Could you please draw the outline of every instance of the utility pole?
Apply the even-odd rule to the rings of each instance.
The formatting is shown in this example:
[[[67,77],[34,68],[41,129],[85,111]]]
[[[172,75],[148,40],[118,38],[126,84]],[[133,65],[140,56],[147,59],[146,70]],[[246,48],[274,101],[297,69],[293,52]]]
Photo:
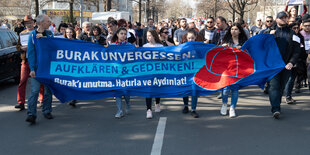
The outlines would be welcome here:
[[[80,0],[80,27],[82,27],[83,17],[83,0]]]
[[[266,0],[264,0],[264,6],[263,19],[262,20],[266,19],[265,18],[265,14],[266,4]]]

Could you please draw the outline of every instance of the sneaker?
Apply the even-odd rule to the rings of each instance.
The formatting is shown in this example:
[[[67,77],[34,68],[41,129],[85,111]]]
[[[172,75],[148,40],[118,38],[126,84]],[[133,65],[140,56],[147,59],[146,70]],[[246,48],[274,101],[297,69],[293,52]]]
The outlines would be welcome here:
[[[21,111],[25,109],[25,105],[22,103],[15,105],[15,108],[20,110]]]
[[[50,113],[46,113],[48,114],[44,114],[44,117],[47,119],[53,119],[54,118],[52,114]]]
[[[36,123],[36,116],[30,115],[26,118],[26,122],[29,122],[31,125]]]
[[[161,111],[160,108],[160,104],[155,104],[155,112],[159,113]]]
[[[119,111],[115,114],[115,118],[120,118],[124,116],[123,113],[122,109],[121,111]]]
[[[197,113],[195,112],[197,111],[192,111],[191,114],[194,118],[199,118],[199,114]]]
[[[77,100],[71,100],[73,101],[69,102],[69,105],[73,107],[76,107]]]
[[[229,115],[230,118],[232,118],[236,117],[235,108],[230,108]]]
[[[147,119],[151,119],[152,117],[152,112],[150,108],[148,111],[147,109],[146,117]]]
[[[185,114],[189,112],[189,110],[188,106],[184,106],[184,109],[182,111],[183,114]]]
[[[276,119],[279,119],[280,117],[280,113],[281,112],[277,111],[273,113],[273,117]]]
[[[291,98],[293,97],[289,97],[287,98],[286,99],[286,103],[289,104],[294,104],[295,100],[293,99]]]
[[[217,97],[217,99],[222,99],[222,94],[220,93]]]
[[[221,115],[225,116],[226,114],[227,116],[227,104],[223,104],[220,111]]]
[[[268,89],[265,88],[263,92],[264,94],[268,94],[268,92],[269,94]]]

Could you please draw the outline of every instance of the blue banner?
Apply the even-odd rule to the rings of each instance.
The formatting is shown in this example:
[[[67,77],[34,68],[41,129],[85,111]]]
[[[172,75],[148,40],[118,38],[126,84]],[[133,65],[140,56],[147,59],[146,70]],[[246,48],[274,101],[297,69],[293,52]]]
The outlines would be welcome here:
[[[73,99],[80,100],[91,100],[109,97],[116,97],[124,95],[129,96],[156,97],[173,97],[196,96],[206,95],[219,90],[227,86],[236,87],[240,88],[249,85],[262,85],[283,69],[285,65],[282,59],[273,36],[268,34],[262,34],[249,39],[240,50],[229,47],[222,47],[215,45],[198,42],[189,42],[181,45],[168,47],[144,48],[137,48],[132,45],[111,45],[107,48],[98,44],[76,40],[72,40],[59,38],[41,38],[35,42],[38,65],[36,73],[38,80],[47,85],[61,102],[65,102]]]

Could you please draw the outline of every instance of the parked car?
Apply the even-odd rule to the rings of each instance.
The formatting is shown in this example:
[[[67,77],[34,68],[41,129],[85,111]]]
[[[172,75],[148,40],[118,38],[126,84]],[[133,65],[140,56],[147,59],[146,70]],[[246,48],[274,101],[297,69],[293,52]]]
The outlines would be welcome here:
[[[20,79],[20,72],[21,62],[20,53],[16,50],[16,46],[18,39],[18,37],[15,32],[12,31],[8,29],[2,28],[0,28],[0,82],[6,81],[7,80],[14,79],[16,83],[18,83]]]

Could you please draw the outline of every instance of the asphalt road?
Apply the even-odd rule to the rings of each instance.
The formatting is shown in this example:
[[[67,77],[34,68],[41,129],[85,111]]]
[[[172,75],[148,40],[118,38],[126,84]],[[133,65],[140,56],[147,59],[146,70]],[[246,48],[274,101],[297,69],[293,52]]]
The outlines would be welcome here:
[[[91,101],[79,101],[75,109],[66,104],[61,104],[55,97],[53,101],[53,120],[48,120],[43,117],[39,107],[38,110],[37,125],[29,125],[26,121],[26,111],[19,111],[15,110],[17,85],[12,82],[0,83],[0,155],[72,155],[148,155],[152,154],[171,155],[284,155],[310,155],[310,93],[306,88],[302,88],[302,93],[298,94],[293,93],[297,105],[288,105],[282,102],[282,114],[280,120],[274,120],[271,115],[268,97],[254,85],[240,90],[238,103],[236,112],[239,117],[233,118],[220,115],[221,100],[216,99],[216,94],[205,96],[199,98],[197,111],[201,118],[192,118],[190,114],[182,114],[182,98],[172,98],[162,99],[162,112],[158,114],[153,113],[153,119],[146,119],[145,98],[134,97],[131,99],[132,109],[129,114],[120,119],[115,119],[116,106],[113,98]]]

